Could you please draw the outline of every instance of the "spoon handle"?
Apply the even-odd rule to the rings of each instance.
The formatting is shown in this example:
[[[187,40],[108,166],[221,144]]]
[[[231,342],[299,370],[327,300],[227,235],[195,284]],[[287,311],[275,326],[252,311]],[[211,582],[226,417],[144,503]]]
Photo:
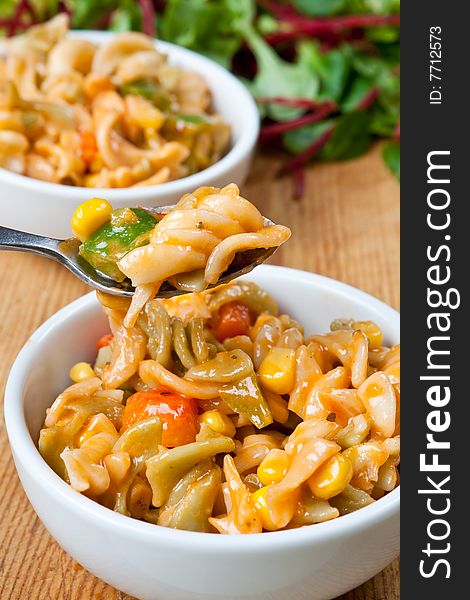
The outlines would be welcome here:
[[[61,240],[54,239],[0,226],[0,250],[10,250],[30,252],[46,256],[57,260],[60,255],[58,246]]]

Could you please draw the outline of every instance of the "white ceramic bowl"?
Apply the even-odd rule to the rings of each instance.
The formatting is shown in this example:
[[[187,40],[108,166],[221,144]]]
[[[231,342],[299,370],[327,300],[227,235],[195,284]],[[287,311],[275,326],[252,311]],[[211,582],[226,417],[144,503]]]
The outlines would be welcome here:
[[[108,329],[94,294],[88,294],[59,311],[34,333],[18,356],[9,376],[5,398],[5,418],[16,467],[27,495],[39,517],[58,543],[87,569],[110,584],[138,598],[150,600],[290,600],[294,599],[327,600],[356,587],[380,571],[397,556],[399,545],[399,489],[395,490],[372,505],[335,520],[294,530],[241,536],[225,536],[168,529],[125,517],[105,508],[74,491],[51,470],[39,454],[36,444],[46,409],[59,391],[68,384],[67,373],[72,364],[81,360],[91,360],[95,351],[95,340]],[[306,272],[274,266],[260,266],[247,278],[258,283],[278,300],[281,308],[305,325],[307,333],[327,330],[331,321],[337,317],[374,320],[382,327],[387,343],[397,343],[399,334],[399,314],[389,307],[362,292],[338,282]]]
[[[200,172],[181,179],[155,186],[137,188],[107,189],[76,187],[46,182],[16,174],[0,167],[0,225],[58,238],[71,237],[70,220],[73,212],[78,204],[94,196],[107,198],[115,208],[130,206],[159,206],[173,204],[184,194],[206,185],[220,187],[232,182],[242,185],[246,179],[250,166],[259,131],[259,116],[255,102],[243,84],[229,72],[206,57],[169,43],[157,41],[156,48],[168,55],[170,63],[188,70],[193,70],[203,75],[211,90],[215,109],[232,126],[232,138],[231,149],[220,161]],[[79,31],[70,33],[70,37],[78,37],[100,44],[108,40],[114,33],[104,32]],[[2,50],[0,42],[0,55]]]

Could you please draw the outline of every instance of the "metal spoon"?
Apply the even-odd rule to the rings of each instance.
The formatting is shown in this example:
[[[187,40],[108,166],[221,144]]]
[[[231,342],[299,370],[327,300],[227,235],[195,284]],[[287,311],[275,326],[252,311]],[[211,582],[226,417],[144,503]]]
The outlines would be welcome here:
[[[8,250],[29,252],[45,256],[63,265],[86,284],[93,288],[103,292],[119,296],[132,296],[135,289],[128,278],[120,283],[113,280],[95,269],[79,255],[79,247],[81,243],[77,238],[62,240],[54,239],[0,226],[0,250]],[[230,281],[249,272],[256,266],[264,262],[274,253],[277,248],[255,249],[237,253],[228,270],[222,274],[217,283],[208,287],[213,287]],[[187,293],[177,289],[165,282],[158,292],[157,297],[170,297]],[[175,206],[166,206],[146,209],[157,214],[165,214],[172,210]],[[264,216],[264,223],[265,227],[275,224]]]

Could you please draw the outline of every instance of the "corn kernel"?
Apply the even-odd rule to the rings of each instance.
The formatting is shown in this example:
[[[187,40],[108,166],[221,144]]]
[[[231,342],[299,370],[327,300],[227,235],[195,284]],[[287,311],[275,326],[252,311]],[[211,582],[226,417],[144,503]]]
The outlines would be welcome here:
[[[270,486],[266,486],[259,489],[252,494],[252,498],[253,500],[259,516],[261,520],[263,529],[265,529],[269,531],[273,531],[277,529],[271,518],[269,509],[267,503],[266,496]]]
[[[289,458],[284,450],[276,449],[272,449],[266,456],[258,467],[257,472],[258,477],[262,484],[266,486],[278,483],[282,480],[287,472],[289,464]]]
[[[351,463],[344,455],[338,454],[330,459],[318,468],[315,472],[307,481],[309,488],[315,497],[326,500],[335,496],[342,492],[347,486],[351,480],[353,475],[353,468]]]
[[[273,521],[267,501],[267,495],[272,486],[267,486],[259,489],[252,494],[252,499],[255,505],[258,514],[261,520],[263,529],[270,531],[273,531],[279,529],[278,525]],[[289,494],[283,501],[283,506],[282,511],[285,512],[292,517],[295,513],[297,501],[297,494]]]
[[[267,389],[280,395],[290,393],[294,387],[296,363],[295,358],[295,350],[288,348],[274,347],[269,352],[261,363],[259,370],[260,381]]]
[[[70,378],[73,382],[78,383],[96,377],[96,375],[92,368],[90,364],[85,362],[79,362],[73,366],[70,370],[69,375]]]
[[[371,350],[376,349],[380,349],[382,346],[383,338],[383,334],[381,330],[374,322],[370,321],[357,321],[352,323],[352,327],[355,329],[360,329],[367,337],[369,341],[369,347]]]
[[[201,414],[199,418],[200,423],[204,423],[214,431],[223,435],[231,437],[235,435],[236,431],[235,426],[227,415],[222,413],[217,410],[209,410]]]
[[[74,235],[83,242],[100,227],[110,219],[113,209],[110,203],[103,199],[97,198],[93,198],[79,205],[73,214],[71,224]]]

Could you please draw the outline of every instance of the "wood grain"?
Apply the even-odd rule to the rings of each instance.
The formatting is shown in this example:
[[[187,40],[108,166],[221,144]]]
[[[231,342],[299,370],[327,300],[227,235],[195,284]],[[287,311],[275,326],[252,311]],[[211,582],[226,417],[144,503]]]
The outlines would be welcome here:
[[[244,194],[259,206],[264,214],[291,227],[295,235],[275,256],[272,262],[317,272],[348,283],[370,293],[398,309],[399,299],[399,186],[383,165],[378,147],[364,157],[345,163],[317,165],[309,169],[307,176],[307,197],[299,202],[292,201],[289,179],[276,179],[275,172],[280,163],[274,158],[257,158],[249,181],[243,189]],[[15,471],[8,447],[3,418],[0,422],[0,599],[29,600],[131,600],[128,596],[112,588],[84,570],[59,547],[42,526],[25,497]],[[65,270],[51,261],[31,255],[3,252],[0,256],[0,273],[2,284],[0,303],[0,391],[1,398],[9,369],[18,351],[37,327],[61,307],[89,290]],[[340,600],[399,600],[399,568],[396,560],[380,574],[359,588],[343,596]]]

